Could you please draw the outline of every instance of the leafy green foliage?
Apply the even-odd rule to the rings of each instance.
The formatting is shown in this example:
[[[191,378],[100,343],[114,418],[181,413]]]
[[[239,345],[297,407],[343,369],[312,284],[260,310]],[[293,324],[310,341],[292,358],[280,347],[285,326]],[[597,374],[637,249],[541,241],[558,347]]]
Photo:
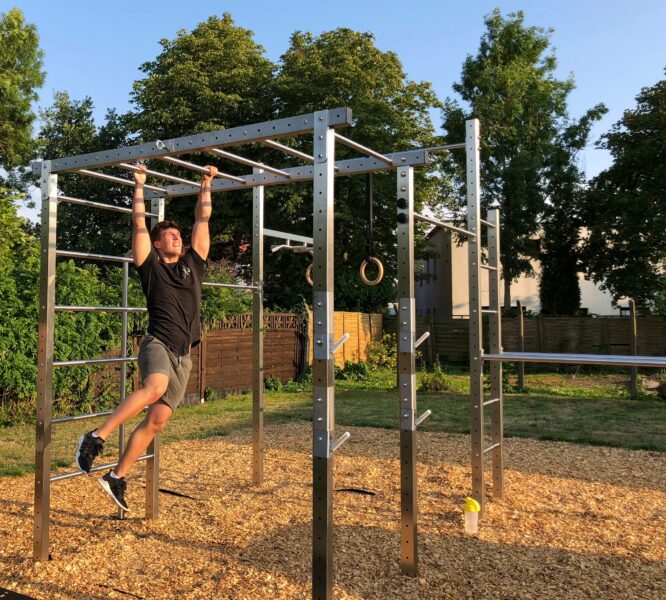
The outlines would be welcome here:
[[[368,346],[367,355],[368,364],[375,369],[383,368],[395,370],[397,367],[397,342],[395,334],[384,334],[381,341],[373,342]]]
[[[663,266],[666,255],[666,173],[664,167],[666,159],[666,78],[642,90],[636,98],[636,108],[626,110],[623,116],[602,139],[599,145],[611,152],[614,163],[592,180],[582,209],[584,220],[589,232],[583,251],[588,275],[608,289],[616,301],[623,297],[633,297],[639,306],[650,306],[666,287],[666,277]]]
[[[35,117],[31,105],[38,97],[35,90],[43,84],[45,74],[42,69],[42,51],[38,49],[39,40],[35,26],[25,23],[22,11],[18,8],[13,8],[7,12],[0,14],[0,166],[6,169],[25,164],[32,156],[34,145],[32,134],[32,127]]]
[[[368,364],[361,361],[357,362],[349,361],[345,361],[344,367],[342,369],[336,365],[335,370],[335,378],[341,380],[362,381],[367,380],[370,372]]]
[[[451,391],[451,383],[450,378],[441,365],[439,361],[436,361],[431,370],[424,371],[420,374],[418,390],[424,392],[436,392]]]

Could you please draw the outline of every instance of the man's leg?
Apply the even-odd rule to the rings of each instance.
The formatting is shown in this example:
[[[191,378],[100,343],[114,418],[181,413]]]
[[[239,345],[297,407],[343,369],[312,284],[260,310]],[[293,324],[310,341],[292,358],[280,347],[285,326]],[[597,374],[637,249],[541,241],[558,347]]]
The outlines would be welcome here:
[[[145,452],[155,435],[163,430],[167,422],[173,413],[172,409],[165,402],[156,402],[148,408],[146,417],[144,419],[131,434],[124,452],[118,464],[113,470],[117,477],[124,478],[138,458]]]

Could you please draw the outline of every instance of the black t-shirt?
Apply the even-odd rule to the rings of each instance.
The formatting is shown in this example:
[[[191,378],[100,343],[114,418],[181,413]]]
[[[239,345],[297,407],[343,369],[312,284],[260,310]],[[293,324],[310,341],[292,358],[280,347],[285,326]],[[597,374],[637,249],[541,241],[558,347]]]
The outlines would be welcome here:
[[[160,340],[179,357],[189,353],[189,348],[200,342],[200,304],[205,260],[201,258],[194,249],[189,248],[177,263],[162,263],[154,252],[137,268],[147,303],[149,322],[147,332]]]

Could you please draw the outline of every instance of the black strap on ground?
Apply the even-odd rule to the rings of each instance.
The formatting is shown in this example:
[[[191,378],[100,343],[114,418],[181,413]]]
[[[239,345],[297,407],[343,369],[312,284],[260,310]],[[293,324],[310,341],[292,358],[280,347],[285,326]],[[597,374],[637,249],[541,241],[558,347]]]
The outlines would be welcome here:
[[[366,258],[368,261],[374,256],[373,237],[373,205],[372,182],[372,173],[366,173],[366,210],[367,214],[366,233],[367,237]]]

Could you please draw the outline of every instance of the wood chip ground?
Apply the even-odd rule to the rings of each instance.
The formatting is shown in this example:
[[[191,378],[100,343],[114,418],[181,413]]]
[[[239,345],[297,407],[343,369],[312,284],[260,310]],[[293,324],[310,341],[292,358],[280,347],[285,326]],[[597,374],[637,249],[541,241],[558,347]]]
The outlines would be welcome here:
[[[419,507],[420,573],[416,579],[399,575],[399,509],[398,432],[385,430],[351,428],[352,437],[337,454],[334,487],[366,489],[375,495],[341,491],[335,492],[335,598],[503,599],[572,598],[666,599],[666,454],[518,439],[506,440],[506,499],[491,501],[478,536],[464,535],[462,506],[470,485],[469,436],[434,433],[419,433]],[[51,549],[53,561],[32,564],[32,476],[0,479],[0,587],[41,599],[172,598],[258,599],[310,598],[311,498],[311,425],[306,422],[267,427],[266,482],[261,489],[251,486],[251,432],[245,429],[224,437],[163,445],[161,487],[192,498],[161,494],[161,518],[155,521],[143,520],[143,467],[137,467],[129,482],[128,501],[133,509],[130,517],[120,522],[93,478],[73,478],[52,485]]]

